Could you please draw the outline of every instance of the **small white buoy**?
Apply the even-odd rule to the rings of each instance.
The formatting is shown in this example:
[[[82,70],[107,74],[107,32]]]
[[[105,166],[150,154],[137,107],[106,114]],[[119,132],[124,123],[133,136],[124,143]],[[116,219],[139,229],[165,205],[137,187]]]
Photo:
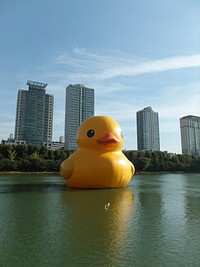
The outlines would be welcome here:
[[[109,202],[106,204],[105,205],[104,207],[106,211],[107,210],[110,208],[110,203]]]

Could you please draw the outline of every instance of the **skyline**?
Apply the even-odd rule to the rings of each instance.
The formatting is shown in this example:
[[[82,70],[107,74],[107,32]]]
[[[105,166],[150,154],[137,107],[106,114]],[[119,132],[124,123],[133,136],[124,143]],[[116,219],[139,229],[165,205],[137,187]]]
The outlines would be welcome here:
[[[81,1],[67,1],[61,0],[58,5],[55,0],[49,2],[45,0],[41,3],[37,0],[32,3],[28,3],[24,0],[20,0],[16,5],[8,1],[0,4],[0,22],[3,27],[0,29],[2,40],[0,44],[0,54],[1,58],[0,67],[0,105],[1,109],[0,118],[0,139],[7,139],[10,134],[14,133],[16,111],[17,93],[19,89],[27,89],[25,81],[30,80],[47,83],[46,93],[54,95],[55,100],[54,115],[53,140],[58,140],[60,136],[64,136],[65,104],[66,87],[70,84],[82,84],[95,90],[95,115],[106,115],[116,119],[123,129],[125,142],[123,149],[137,149],[136,122],[136,112],[150,106],[159,114],[160,136],[160,150],[181,154],[180,118],[189,115],[200,116],[200,110],[199,106],[200,98],[200,3],[195,0],[191,1],[183,0],[175,3],[171,0],[164,4],[157,0],[140,2],[128,0],[123,3],[119,0],[101,1],[95,3],[91,0]]]

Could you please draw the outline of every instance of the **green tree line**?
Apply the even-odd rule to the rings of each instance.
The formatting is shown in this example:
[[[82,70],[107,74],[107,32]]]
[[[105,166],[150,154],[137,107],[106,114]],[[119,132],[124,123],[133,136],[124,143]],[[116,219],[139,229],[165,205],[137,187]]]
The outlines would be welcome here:
[[[178,154],[174,154],[165,152],[155,151],[147,151],[143,152],[139,151],[125,151],[124,153],[129,160],[134,164],[137,173],[138,172],[142,171],[151,172],[200,172],[200,158],[199,156],[195,156]]]
[[[55,150],[57,151],[49,150],[46,146],[32,145],[24,145],[26,144],[18,145],[8,145],[0,144],[0,171],[9,171],[32,172],[41,172],[45,171],[52,172],[59,172],[61,162],[67,157],[67,153],[65,151],[61,151]]]
[[[8,145],[0,144],[0,171],[10,171],[33,172],[41,172],[45,171],[50,172],[58,172],[60,168],[62,161],[66,159],[72,151],[63,151],[55,150],[57,151],[49,150],[46,146],[32,145]],[[137,173],[143,171],[150,172],[173,172],[177,171],[186,172],[200,172],[200,157],[188,155],[174,154],[169,153],[165,152],[155,151],[147,151],[143,152],[139,151],[131,151],[122,151],[126,156],[134,165]]]

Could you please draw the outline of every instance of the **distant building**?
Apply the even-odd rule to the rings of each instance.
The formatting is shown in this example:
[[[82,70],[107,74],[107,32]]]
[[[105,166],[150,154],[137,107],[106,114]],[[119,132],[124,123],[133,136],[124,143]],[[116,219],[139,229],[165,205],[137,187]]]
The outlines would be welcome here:
[[[10,134],[8,138],[6,139],[8,140],[3,140],[0,142],[4,145],[13,145],[26,144],[26,141],[22,140],[16,140],[14,139],[14,135],[12,134]]]
[[[181,142],[182,148],[182,154],[195,155],[200,155],[200,117],[195,116],[191,115],[190,115],[180,118]]]
[[[77,148],[77,131],[81,123],[88,118],[94,116],[94,89],[88,88],[83,85],[79,84],[72,85],[70,84],[66,89],[66,101],[65,122],[65,149],[68,150],[76,150]]]
[[[60,136],[59,138],[59,142],[64,143],[64,136]]]
[[[15,136],[15,140],[24,140],[27,144],[31,144],[46,145],[48,148],[52,141],[53,117],[54,98],[53,95],[46,94],[46,89],[47,84],[39,82],[31,81],[27,81],[28,90],[18,90],[17,108],[16,115]]]
[[[153,111],[151,107],[147,107],[142,110],[141,110],[136,113],[137,127],[137,144],[138,150],[147,150],[160,151],[160,147],[159,126],[159,120],[158,113]]]
[[[56,150],[64,150],[64,138],[65,137],[61,136],[59,137],[59,141],[54,141],[52,142],[50,148],[49,146],[50,149],[55,151]]]
[[[57,150],[64,150],[64,143],[62,142],[53,141],[50,146],[49,149],[54,150],[54,151]]]

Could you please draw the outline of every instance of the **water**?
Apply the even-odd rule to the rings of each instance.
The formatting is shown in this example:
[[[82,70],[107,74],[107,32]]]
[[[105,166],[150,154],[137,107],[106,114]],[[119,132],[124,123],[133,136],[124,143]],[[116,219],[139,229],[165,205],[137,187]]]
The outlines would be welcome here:
[[[200,266],[200,174],[147,174],[143,175],[136,175],[126,188],[101,190],[69,190],[64,184],[61,176],[41,175],[0,175],[0,267],[37,267],[54,266],[58,267],[71,266],[134,266],[138,267],[161,266],[175,267],[180,266]]]

